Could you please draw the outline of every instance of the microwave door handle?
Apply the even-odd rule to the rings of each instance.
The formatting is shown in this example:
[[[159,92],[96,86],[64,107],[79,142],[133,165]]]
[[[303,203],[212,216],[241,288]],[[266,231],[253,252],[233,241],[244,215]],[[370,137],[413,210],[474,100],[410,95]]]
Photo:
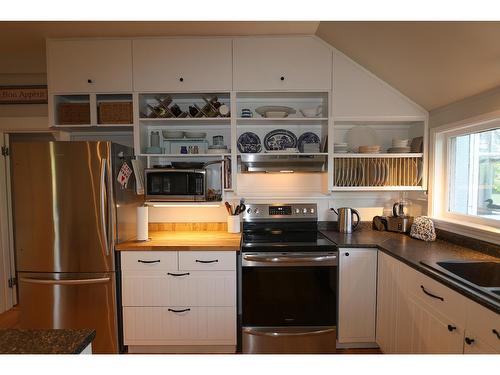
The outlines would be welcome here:
[[[106,208],[107,210],[106,203],[107,199],[106,194],[107,196],[106,179],[106,175],[107,161],[105,158],[101,159],[100,180],[100,200],[101,230],[107,257],[109,255],[108,240],[107,231]]]

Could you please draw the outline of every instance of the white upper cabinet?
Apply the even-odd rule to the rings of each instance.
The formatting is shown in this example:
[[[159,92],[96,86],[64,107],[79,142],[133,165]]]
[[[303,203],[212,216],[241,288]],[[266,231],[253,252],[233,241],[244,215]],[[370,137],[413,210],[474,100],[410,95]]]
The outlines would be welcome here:
[[[401,94],[340,52],[335,50],[333,56],[334,75],[333,82],[333,105],[334,117],[337,119],[347,118],[374,119],[378,117],[391,117],[424,116],[427,112]]]
[[[48,87],[51,92],[56,93],[127,92],[132,91],[132,63],[131,40],[117,39],[110,40],[104,39],[89,39],[85,40],[53,40],[47,42],[48,80]]]
[[[331,90],[332,58],[332,50],[313,37],[274,37],[238,38],[234,39],[234,89],[239,91],[250,90]]]
[[[232,87],[232,52],[231,39],[225,38],[180,38],[176,39],[159,38],[155,39],[138,39],[133,41],[133,67],[134,91],[146,92],[223,91],[230,91]]]

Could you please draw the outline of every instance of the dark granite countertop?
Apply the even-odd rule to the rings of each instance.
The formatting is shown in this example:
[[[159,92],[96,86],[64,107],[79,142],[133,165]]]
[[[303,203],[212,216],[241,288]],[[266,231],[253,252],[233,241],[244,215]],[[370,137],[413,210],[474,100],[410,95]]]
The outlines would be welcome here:
[[[377,248],[432,278],[442,283],[469,298],[500,314],[500,303],[464,284],[420,263],[423,262],[431,265],[437,261],[448,260],[488,260],[499,261],[500,257],[491,255],[446,241],[442,240],[431,242],[426,242],[411,238],[407,235],[391,232],[379,232],[365,227],[350,234],[341,233],[331,230],[320,231],[339,247],[370,247]]]
[[[38,330],[34,329],[0,329],[0,354],[79,354],[94,340],[96,333],[94,329],[42,329]]]

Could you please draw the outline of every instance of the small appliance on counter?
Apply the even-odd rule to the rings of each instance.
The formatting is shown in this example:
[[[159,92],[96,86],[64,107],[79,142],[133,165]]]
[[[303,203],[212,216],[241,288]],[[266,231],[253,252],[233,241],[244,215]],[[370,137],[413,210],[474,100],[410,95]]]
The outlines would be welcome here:
[[[330,209],[337,214],[338,218],[338,231],[342,233],[352,233],[356,229],[359,224],[360,220],[360,216],[358,211],[352,208],[344,207],[336,209],[332,208]],[[357,216],[357,220],[354,224],[353,216]]]
[[[394,204],[392,209],[393,215],[387,217],[387,230],[394,232],[406,233],[410,231],[411,226],[413,222],[413,217],[408,215],[407,216],[408,209],[407,211],[408,205],[407,200],[404,198]]]

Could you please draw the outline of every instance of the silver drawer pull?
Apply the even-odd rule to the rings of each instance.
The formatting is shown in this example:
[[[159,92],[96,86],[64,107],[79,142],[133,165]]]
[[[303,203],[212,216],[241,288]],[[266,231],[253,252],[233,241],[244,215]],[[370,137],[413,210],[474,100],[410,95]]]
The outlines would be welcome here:
[[[200,260],[196,259],[195,262],[200,263],[206,264],[213,263],[217,263],[218,261],[218,259],[212,260]]]

